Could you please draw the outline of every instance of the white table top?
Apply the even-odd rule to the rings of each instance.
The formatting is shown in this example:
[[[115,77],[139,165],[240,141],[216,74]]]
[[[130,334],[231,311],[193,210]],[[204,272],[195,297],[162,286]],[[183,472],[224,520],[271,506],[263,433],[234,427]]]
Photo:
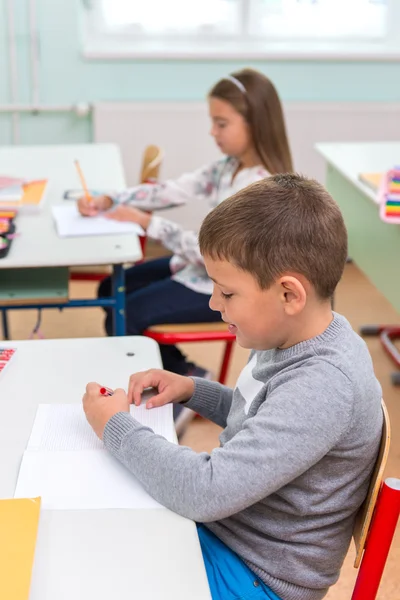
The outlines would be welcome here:
[[[0,148],[0,174],[31,179],[49,179],[49,184],[44,205],[37,214],[19,214],[17,218],[17,231],[22,235],[14,239],[8,256],[0,261],[0,268],[42,267],[114,264],[138,261],[142,256],[138,236],[132,234],[126,234],[86,237],[59,238],[55,226],[51,212],[51,204],[74,202],[62,199],[66,189],[80,189],[81,186],[74,162],[78,158],[89,189],[119,190],[125,188],[125,182],[121,156],[117,146],[109,144],[83,144],[60,146],[21,146]]]
[[[377,203],[376,193],[366,185],[359,180],[359,174],[362,173],[387,171],[395,165],[400,165],[400,141],[398,142],[374,142],[368,143],[364,142],[344,143],[320,143],[316,145],[316,149],[325,159],[330,164],[357,187],[361,191],[372,200]]]
[[[114,598],[121,600],[136,598],[143,600],[211,600],[195,524],[166,509],[143,510],[41,511],[31,588],[30,600],[107,600]],[[31,431],[38,403],[80,403],[87,381],[98,381],[111,387],[126,387],[131,372],[162,366],[157,344],[153,340],[143,337],[112,337],[106,338],[1,342],[1,347],[16,347],[17,351],[10,364],[0,375],[0,498],[13,497],[20,464]]]

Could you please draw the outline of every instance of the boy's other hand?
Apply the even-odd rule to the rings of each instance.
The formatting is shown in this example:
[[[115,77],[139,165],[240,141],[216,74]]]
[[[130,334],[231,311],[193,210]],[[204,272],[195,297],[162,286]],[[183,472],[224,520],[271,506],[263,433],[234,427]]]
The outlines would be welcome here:
[[[97,436],[101,439],[103,438],[104,429],[108,421],[116,414],[120,412],[129,412],[130,403],[128,401],[127,395],[125,391],[121,389],[116,389],[111,396],[105,396],[100,393],[101,386],[97,383],[89,383],[86,387],[86,392],[83,397],[83,407],[87,419]]]
[[[125,222],[131,222],[139,224],[145,231],[148,227],[152,218],[150,214],[143,211],[135,207],[124,204],[120,204],[106,214],[106,218],[113,220]]]
[[[110,209],[113,204],[112,199],[108,196],[92,196],[89,202],[86,197],[82,197],[78,200],[77,205],[78,210],[82,216],[96,216],[100,213]]]
[[[128,401],[138,406],[141,402],[141,395],[146,388],[154,388],[158,393],[150,398],[146,404],[146,408],[155,408],[170,403],[176,403],[190,399],[194,393],[195,385],[192,379],[188,377],[179,375],[168,371],[157,369],[152,369],[131,375],[129,383],[128,396]]]

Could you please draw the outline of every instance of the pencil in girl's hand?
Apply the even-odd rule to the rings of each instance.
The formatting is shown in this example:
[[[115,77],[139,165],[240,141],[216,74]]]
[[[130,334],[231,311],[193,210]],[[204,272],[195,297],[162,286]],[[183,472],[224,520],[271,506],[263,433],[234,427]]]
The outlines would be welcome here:
[[[92,200],[92,198],[89,193],[84,176],[82,171],[78,160],[75,160],[75,165],[77,169],[78,173],[85,195],[86,200],[87,200],[89,204]]]

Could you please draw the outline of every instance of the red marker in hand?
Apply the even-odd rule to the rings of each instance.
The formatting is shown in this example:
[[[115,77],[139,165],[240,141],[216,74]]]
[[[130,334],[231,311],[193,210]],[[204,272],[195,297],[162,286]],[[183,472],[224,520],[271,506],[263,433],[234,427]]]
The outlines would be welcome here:
[[[101,387],[100,390],[100,394],[103,395],[108,396],[112,396],[113,394],[113,390],[109,389],[111,388]]]

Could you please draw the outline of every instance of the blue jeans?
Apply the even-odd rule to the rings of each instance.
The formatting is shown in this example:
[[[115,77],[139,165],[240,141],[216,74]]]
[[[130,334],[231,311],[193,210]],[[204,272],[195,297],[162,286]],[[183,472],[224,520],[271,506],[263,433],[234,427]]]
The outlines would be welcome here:
[[[170,257],[145,262],[125,270],[126,306],[126,335],[139,335],[148,327],[159,324],[172,324],[206,322],[219,322],[221,318],[219,312],[212,311],[209,307],[210,296],[196,292],[171,279],[170,262]],[[187,362],[185,356],[174,345],[161,345],[160,348],[164,369],[186,376],[194,364]],[[98,297],[107,297],[111,295],[111,280],[108,276],[99,284]],[[113,335],[112,314],[110,309],[106,308],[105,328],[108,335]]]
[[[199,538],[212,598],[212,600],[281,600],[267,585],[260,580],[240,558],[238,555],[229,548],[202,524],[197,525]]]

